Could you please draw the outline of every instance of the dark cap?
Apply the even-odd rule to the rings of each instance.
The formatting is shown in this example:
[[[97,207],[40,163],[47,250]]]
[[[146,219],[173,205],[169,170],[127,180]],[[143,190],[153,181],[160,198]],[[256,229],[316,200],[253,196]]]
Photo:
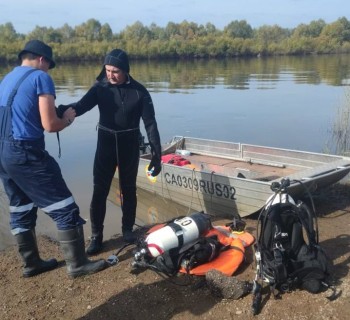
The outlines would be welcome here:
[[[122,70],[127,73],[129,73],[130,69],[128,56],[127,56],[126,52],[120,49],[115,49],[106,55],[104,62],[104,65],[111,65],[116,67]]]
[[[54,68],[56,64],[55,63],[53,59],[53,57],[52,48],[43,42],[39,40],[29,40],[31,41],[27,42],[23,50],[18,54],[18,58],[21,59],[21,57],[24,53],[29,52],[35,54],[39,56],[43,56],[44,58],[50,62],[50,64],[49,69],[50,69]]]

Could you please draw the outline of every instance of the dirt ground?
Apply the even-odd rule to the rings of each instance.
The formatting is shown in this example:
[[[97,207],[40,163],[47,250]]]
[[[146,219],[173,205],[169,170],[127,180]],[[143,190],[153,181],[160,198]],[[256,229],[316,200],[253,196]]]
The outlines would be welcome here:
[[[92,319],[144,319],[254,319],[350,319],[350,278],[349,274],[350,260],[350,185],[338,184],[318,194],[314,199],[319,217],[320,243],[334,263],[332,273],[337,282],[338,297],[333,302],[326,299],[330,294],[330,290],[315,295],[299,290],[283,294],[279,301],[265,294],[263,298],[263,306],[260,314],[254,317],[251,311],[252,295],[248,294],[239,300],[223,299],[213,296],[201,277],[178,276],[171,281],[148,269],[138,273],[132,272],[131,263],[133,255],[133,247],[126,248],[119,256],[120,263],[96,274],[72,280],[66,274],[64,261],[57,242],[46,237],[39,237],[38,242],[42,258],[56,257],[61,263],[59,268],[32,278],[22,278],[21,262],[16,251],[16,247],[12,247],[0,253],[0,319]],[[252,281],[255,273],[252,247],[246,250],[246,259],[234,276],[239,279]],[[117,251],[123,244],[119,234],[106,241],[105,250],[97,258],[106,258]],[[247,223],[247,230],[255,235],[256,219],[244,219]],[[221,224],[215,220],[213,224]]]

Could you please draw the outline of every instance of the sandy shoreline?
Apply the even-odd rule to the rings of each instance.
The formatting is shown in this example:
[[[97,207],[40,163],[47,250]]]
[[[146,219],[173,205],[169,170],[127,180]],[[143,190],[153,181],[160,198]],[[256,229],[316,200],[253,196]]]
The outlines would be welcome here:
[[[213,296],[205,285],[198,285],[201,279],[193,278],[176,277],[174,283],[147,269],[137,274],[131,272],[132,248],[127,248],[119,255],[120,263],[97,274],[73,280],[68,278],[58,243],[44,236],[39,236],[38,243],[43,258],[56,257],[61,263],[59,269],[28,279],[21,278],[21,263],[15,246],[0,252],[0,319],[182,319],[325,319],[350,319],[350,278],[349,274],[350,264],[350,185],[336,185],[315,197],[316,208],[320,216],[319,220],[320,242],[334,263],[333,274],[338,283],[337,289],[340,294],[336,301],[328,301],[326,292],[315,295],[299,290],[284,294],[281,300],[265,297],[262,311],[258,316],[252,317],[251,308],[252,295],[248,295],[238,300],[222,299]],[[246,260],[235,274],[239,279],[252,281],[255,273],[252,249],[246,251]],[[97,257],[106,258],[124,244],[118,235],[106,241],[105,250]],[[245,219],[250,232],[254,234],[257,220]]]

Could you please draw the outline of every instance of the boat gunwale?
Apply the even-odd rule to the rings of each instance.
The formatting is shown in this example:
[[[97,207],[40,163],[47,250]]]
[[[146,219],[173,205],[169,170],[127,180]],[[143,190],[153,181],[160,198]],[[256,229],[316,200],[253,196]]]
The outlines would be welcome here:
[[[348,160],[349,160],[350,163],[350,157],[338,155],[315,152],[300,150],[283,148],[277,147],[273,147],[261,145],[243,143],[220,140],[207,139],[203,138],[198,138],[182,136],[174,136],[173,139],[176,138],[177,137],[182,138],[182,139],[172,143],[172,139],[168,144],[172,146],[178,143],[178,141],[182,141],[186,142],[186,139],[198,140],[203,141],[213,142],[226,143],[234,145],[235,144],[239,146],[239,149],[236,151],[242,151],[242,146],[246,146],[258,148],[264,148],[272,150],[276,150],[289,152],[293,152],[301,154],[306,154],[319,156],[332,158]]]
[[[304,171],[308,171],[314,169],[313,175],[307,175],[299,180],[309,182],[318,178],[323,175],[344,170],[350,172],[350,157],[326,154],[281,148],[262,146],[251,144],[240,143],[208,139],[190,137],[180,136],[174,136],[171,141],[167,144],[162,152],[169,152],[178,146],[186,144],[186,140],[202,141],[207,142],[230,144],[239,146],[239,150],[235,151],[242,151],[242,146],[246,146],[271,150],[285,151],[287,153],[293,152],[303,155],[307,154],[319,156],[336,160],[340,160],[349,161],[349,164],[346,163],[331,169],[326,169],[322,171],[317,171],[318,166],[310,167],[312,166],[305,166],[293,164],[291,165],[302,169],[297,171],[293,174],[285,175],[281,175],[275,179],[273,179],[266,181],[247,177],[243,178],[231,175],[213,171],[202,170],[198,170],[184,166],[179,167],[166,163],[162,163],[162,166],[168,167],[180,172],[184,170],[189,172],[195,170],[198,172],[209,174],[213,174],[219,177],[234,179],[241,181],[249,181],[266,186],[270,186],[272,182],[279,181],[283,178],[287,178],[290,177],[292,181],[293,176],[301,176]],[[236,161],[246,162],[254,164],[252,159],[233,157],[223,154],[216,154],[218,155],[202,152],[197,152],[197,150],[192,153],[197,155],[201,155],[210,157],[214,157]],[[288,165],[276,161],[276,163],[268,163],[255,162],[259,165],[269,166],[282,165],[286,166]],[[140,160],[150,162],[150,154],[140,156]],[[332,162],[319,161],[320,165],[328,166],[332,164]],[[291,189],[294,183],[298,182],[291,182]],[[191,152],[191,149],[187,150]],[[289,157],[289,158],[293,159],[295,158]],[[315,164],[317,161],[313,161]]]

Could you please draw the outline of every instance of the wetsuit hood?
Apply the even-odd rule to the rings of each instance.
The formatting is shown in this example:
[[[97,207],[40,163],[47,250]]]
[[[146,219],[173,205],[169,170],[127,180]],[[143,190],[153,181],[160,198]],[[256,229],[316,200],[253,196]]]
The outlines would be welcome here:
[[[100,73],[97,77],[96,80],[100,81],[104,79],[106,77],[105,66],[106,65],[111,65],[116,67],[122,70],[128,74],[129,74],[130,70],[130,68],[128,56],[126,52],[120,49],[114,49],[105,56],[104,63],[102,69]]]

